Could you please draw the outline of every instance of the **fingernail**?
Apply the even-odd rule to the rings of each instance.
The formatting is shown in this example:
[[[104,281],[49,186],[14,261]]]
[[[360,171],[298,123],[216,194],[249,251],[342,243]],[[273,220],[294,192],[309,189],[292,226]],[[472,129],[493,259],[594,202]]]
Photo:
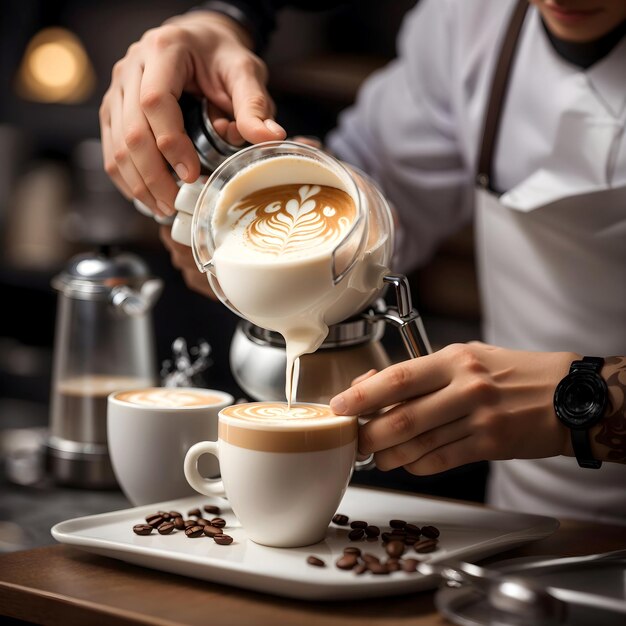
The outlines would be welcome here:
[[[156,203],[157,206],[164,214],[169,215],[173,215],[175,211],[174,210],[173,208],[163,202],[164,201],[157,200]]]
[[[264,120],[264,124],[269,131],[276,135],[282,135],[280,136],[286,135],[286,131],[277,123],[271,119]]]
[[[352,382],[351,385],[355,385],[370,377],[374,374],[377,373],[377,370],[372,368],[373,369],[371,369],[355,378]]]
[[[179,163],[175,166],[174,170],[175,168],[176,173],[181,180],[186,180],[186,179],[188,175],[188,170],[184,164],[183,163]]]
[[[341,414],[345,413],[346,409],[346,402],[341,395],[340,395],[333,398],[330,402],[330,407],[333,412],[337,414]]]

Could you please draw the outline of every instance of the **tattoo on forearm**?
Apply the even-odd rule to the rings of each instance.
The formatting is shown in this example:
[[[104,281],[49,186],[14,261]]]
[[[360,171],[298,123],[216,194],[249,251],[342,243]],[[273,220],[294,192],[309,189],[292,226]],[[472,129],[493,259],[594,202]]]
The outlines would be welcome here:
[[[606,457],[607,461],[626,463],[626,357],[610,357],[605,359],[605,366],[609,366],[609,374],[606,380],[609,389],[610,401],[606,417],[599,424],[600,429],[595,435],[595,441],[610,449]]]

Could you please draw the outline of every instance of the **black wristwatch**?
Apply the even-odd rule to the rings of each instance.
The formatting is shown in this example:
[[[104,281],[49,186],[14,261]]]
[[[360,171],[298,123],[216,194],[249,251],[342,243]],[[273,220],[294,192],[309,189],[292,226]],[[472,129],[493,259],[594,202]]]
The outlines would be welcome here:
[[[604,361],[603,357],[585,357],[581,360],[577,360],[571,363],[569,374],[557,385],[554,396],[554,409],[558,419],[570,429],[572,444],[579,467],[597,469],[601,467],[602,462],[597,460],[593,456],[589,439],[589,429],[599,422],[604,416],[608,400],[608,389],[605,381],[600,374]]]

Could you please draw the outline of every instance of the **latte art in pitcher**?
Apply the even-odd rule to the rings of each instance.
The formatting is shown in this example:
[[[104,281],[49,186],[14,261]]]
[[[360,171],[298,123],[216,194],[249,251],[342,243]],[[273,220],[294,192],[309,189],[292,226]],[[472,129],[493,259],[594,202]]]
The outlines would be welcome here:
[[[309,251],[324,245],[337,243],[352,224],[356,212],[353,200],[345,191],[325,185],[291,184],[271,187],[259,190],[245,197],[232,211],[241,213],[235,227],[241,223],[245,223],[244,240],[247,245],[264,254],[279,255],[305,254]]]

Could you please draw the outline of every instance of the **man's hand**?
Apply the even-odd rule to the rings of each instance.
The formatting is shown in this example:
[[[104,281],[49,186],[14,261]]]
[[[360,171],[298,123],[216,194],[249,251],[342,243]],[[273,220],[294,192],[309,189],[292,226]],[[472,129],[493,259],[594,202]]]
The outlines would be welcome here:
[[[331,400],[331,407],[337,414],[369,416],[391,406],[388,410],[359,428],[359,450],[361,454],[375,453],[376,465],[383,470],[402,467],[417,475],[432,474],[475,461],[518,458],[540,458],[571,453],[568,430],[555,416],[552,403],[555,387],[568,371],[570,363],[579,357],[572,353],[548,353],[515,351],[474,342],[451,345],[433,354],[393,365],[378,373],[370,373]]]
[[[110,85],[100,107],[101,135],[105,169],[122,193],[128,198],[137,198],[157,215],[172,215],[174,202],[178,188],[167,167],[168,162],[184,182],[194,182],[200,173],[200,163],[192,143],[185,131],[178,100],[184,91],[206,96],[212,106],[214,127],[221,135],[234,144],[248,141],[253,143],[285,139],[286,133],[274,120],[275,106],[266,89],[267,70],[265,65],[251,50],[248,35],[236,22],[227,17],[206,11],[196,11],[170,19],[163,25],[146,32],[140,40],[130,46],[125,57],[115,64]]]

